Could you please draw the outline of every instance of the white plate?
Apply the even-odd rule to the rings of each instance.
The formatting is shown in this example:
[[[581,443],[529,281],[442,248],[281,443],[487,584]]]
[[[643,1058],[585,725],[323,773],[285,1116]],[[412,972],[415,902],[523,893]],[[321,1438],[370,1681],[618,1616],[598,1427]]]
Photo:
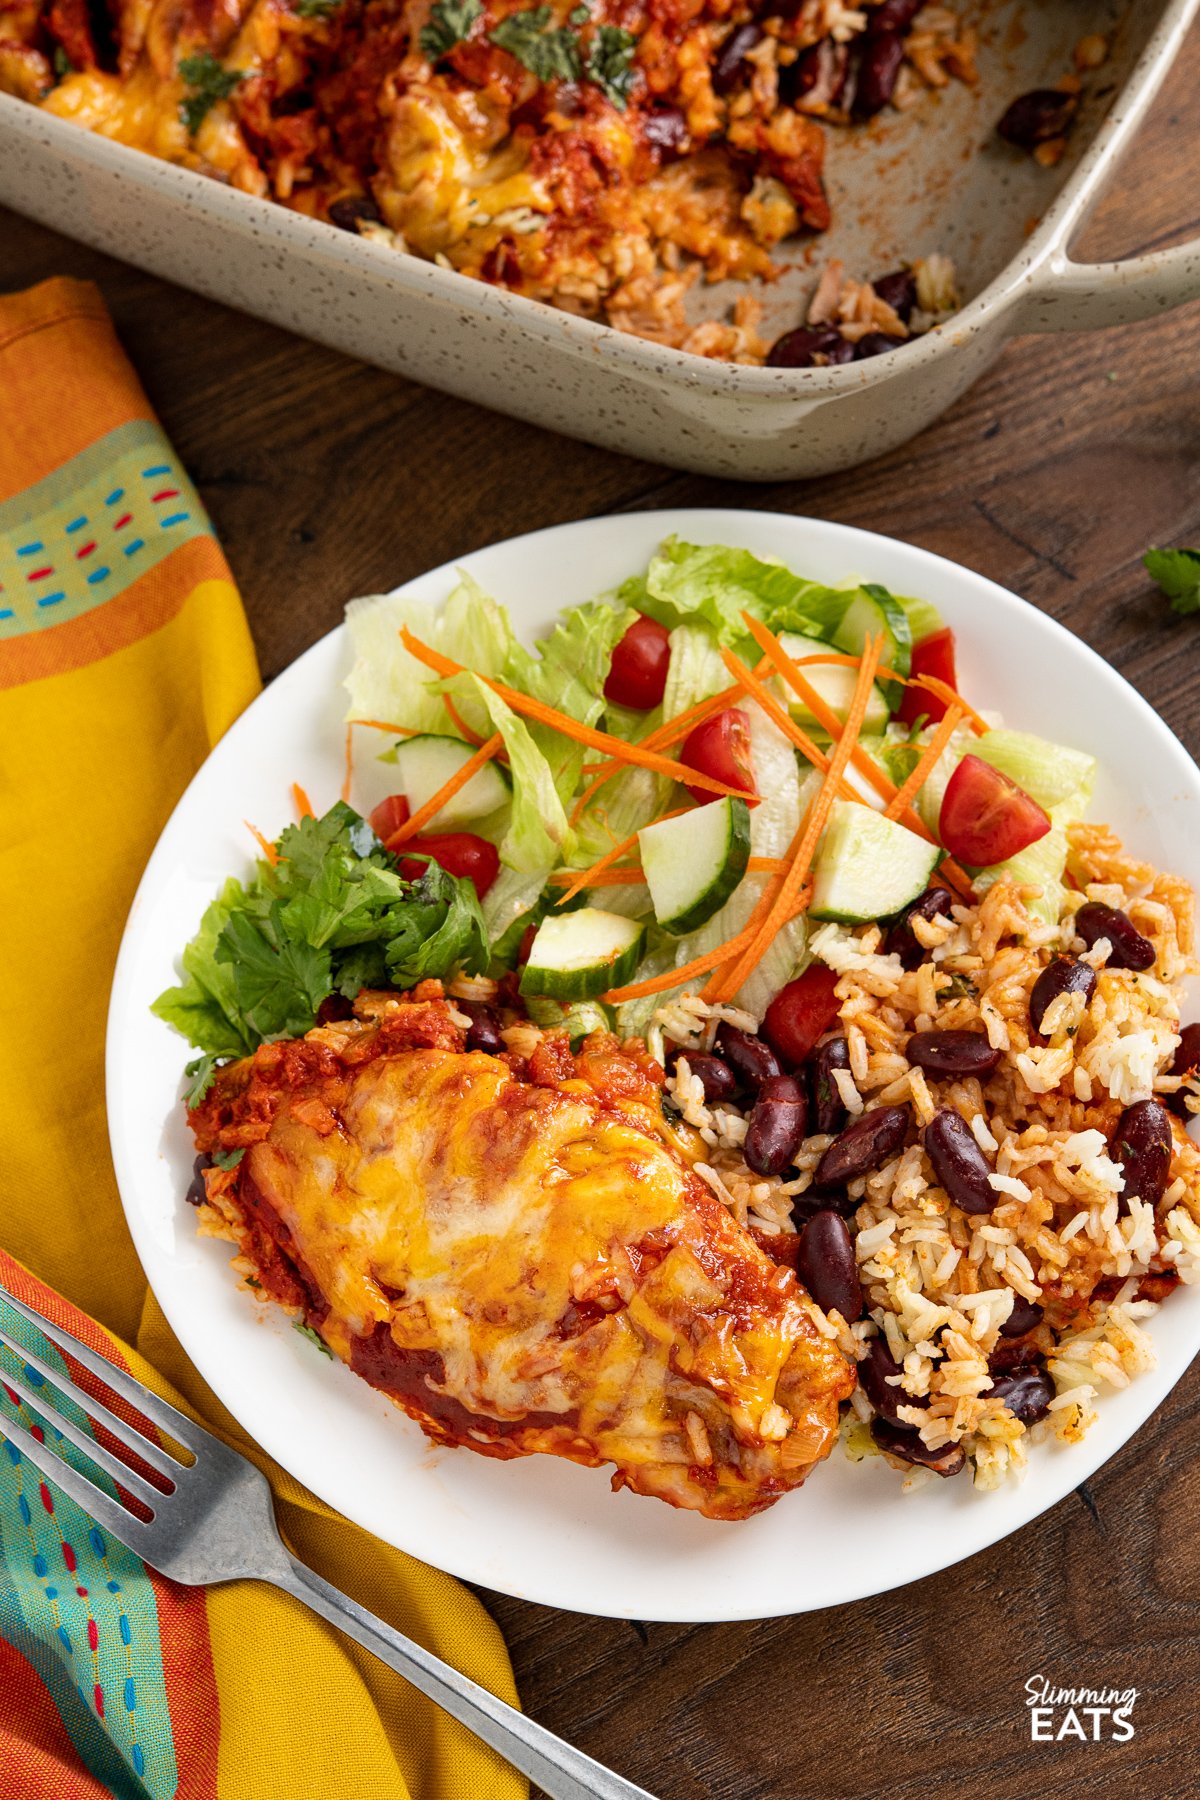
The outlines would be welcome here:
[[[276,1309],[254,1304],[228,1271],[229,1247],[199,1239],[184,1199],[193,1155],[178,1097],[185,1047],[147,1008],[175,978],[176,958],[222,879],[250,867],[246,818],[273,836],[291,819],[289,784],[300,780],[320,810],[336,797],[342,777],[344,634],[338,629],[316,644],[261,695],[215,749],[165,827],[134,901],[116,972],[108,1022],[107,1081],[112,1150],[127,1217],[148,1278],[183,1347],[226,1406],[267,1451],[326,1502],[383,1539],[449,1572],[525,1599],[590,1613],[647,1620],[708,1621],[788,1614],[856,1600],[950,1566],[1036,1518],[1116,1452],[1177,1383],[1200,1343],[1200,1291],[1179,1290],[1151,1322],[1159,1367],[1121,1392],[1103,1395],[1099,1420],[1080,1447],[1040,1446],[1023,1484],[984,1495],[959,1478],[902,1497],[897,1476],[878,1458],[855,1467],[836,1452],[803,1489],[746,1523],[715,1523],[609,1487],[606,1474],[540,1455],[505,1463],[437,1448],[381,1394],[314,1350]],[[578,522],[515,539],[464,558],[463,566],[508,606],[525,633],[641,567],[664,535],[743,545],[829,583],[854,575],[932,599],[958,633],[963,690],[979,705],[1002,710],[1007,721],[1091,750],[1101,761],[1093,816],[1113,823],[1137,853],[1200,884],[1200,771],[1151,708],[1098,656],[1052,620],[980,576],[919,549],[831,523],[746,510],[651,512]],[[410,583],[404,591],[436,602],[450,591],[450,564]]]

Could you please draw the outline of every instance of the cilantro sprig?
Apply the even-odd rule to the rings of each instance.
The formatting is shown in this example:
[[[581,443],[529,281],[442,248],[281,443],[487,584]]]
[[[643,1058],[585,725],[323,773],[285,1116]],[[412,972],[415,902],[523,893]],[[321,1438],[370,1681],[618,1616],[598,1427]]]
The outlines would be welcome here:
[[[565,25],[555,25],[553,6],[543,3],[507,14],[487,34],[487,41],[511,55],[539,81],[589,82],[598,87],[618,110],[625,110],[632,89],[637,35],[623,28],[605,23],[596,28],[586,45],[578,30],[590,22],[590,0],[583,0],[570,11]],[[482,0],[434,0],[429,22],[418,36],[422,52],[433,63],[464,41],[483,12]]]
[[[568,26],[551,27],[553,12],[550,5],[544,4],[507,15],[489,33],[489,41],[509,53],[541,82],[553,80],[579,81],[584,64],[578,33]]]
[[[322,1002],[336,992],[352,1000],[364,986],[405,986],[460,965],[481,972],[489,958],[487,934],[473,883],[450,875],[431,860],[418,880],[406,880],[367,822],[341,801],[321,818],[306,818],[280,834],[276,864],[261,863],[248,885],[231,879],[205,912],[198,933],[182,954],[184,981],[158,997],[152,1009],[204,1054],[188,1067],[188,1104],[197,1105],[211,1084],[217,1060],[245,1055],[266,1040],[301,1035],[312,1027]]]
[[[190,135],[194,135],[212,106],[229,97],[244,78],[244,72],[227,69],[208,49],[181,59],[178,65],[178,73],[191,91],[180,104],[180,115]]]
[[[483,13],[482,0],[434,0],[429,21],[420,31],[419,40],[421,51],[431,62],[435,62],[467,37],[473,24]]]
[[[1200,612],[1200,551],[1187,548],[1162,549],[1152,548],[1143,556],[1143,562],[1149,574],[1167,597],[1174,612],[1183,616]]]

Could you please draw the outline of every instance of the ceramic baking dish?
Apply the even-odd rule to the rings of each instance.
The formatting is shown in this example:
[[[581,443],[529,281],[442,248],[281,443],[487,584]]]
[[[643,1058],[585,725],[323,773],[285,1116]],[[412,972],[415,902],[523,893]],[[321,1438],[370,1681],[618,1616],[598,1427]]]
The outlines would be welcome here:
[[[1083,265],[1070,261],[1069,245],[1150,104],[1198,9],[1200,0],[980,0],[958,9],[980,29],[979,85],[952,84],[911,112],[877,120],[866,132],[834,137],[827,163],[835,228],[792,260],[764,295],[769,334],[797,323],[819,266],[836,253],[858,275],[879,275],[905,258],[941,250],[953,256],[966,303],[947,325],[883,358],[824,370],[777,370],[718,364],[644,342],[377,245],[100,138],[0,94],[0,202],[147,270],[395,372],[576,437],[678,467],[749,480],[806,477],[850,466],[906,441],[948,407],[1017,333],[1127,323],[1200,295],[1200,240],[1118,263]],[[994,123],[1016,94],[1059,79],[1082,32],[1110,34],[1109,62],[1092,77],[1063,161],[1052,171],[995,140]],[[698,297],[701,312],[728,305],[730,293],[711,288]]]

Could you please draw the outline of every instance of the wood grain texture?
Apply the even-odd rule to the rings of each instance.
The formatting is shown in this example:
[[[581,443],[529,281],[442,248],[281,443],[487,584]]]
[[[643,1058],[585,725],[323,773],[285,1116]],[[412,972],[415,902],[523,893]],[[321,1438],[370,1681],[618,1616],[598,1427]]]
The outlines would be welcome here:
[[[986,380],[913,445],[873,465],[816,483],[748,489],[666,471],[557,438],[404,383],[183,293],[9,215],[0,214],[0,286],[18,287],[59,272],[96,279],[165,424],[211,510],[242,588],[268,677],[337,621],[346,597],[393,584],[499,537],[603,511],[713,502],[816,514],[890,533],[950,556],[1017,590],[1087,639],[1140,689],[1195,755],[1200,752],[1200,622],[1177,622],[1144,577],[1139,557],[1150,542],[1200,542],[1200,306],[1136,328],[1014,343]],[[1105,1796],[1174,1797],[1198,1791],[1193,1695],[1200,1644],[1200,1374],[1192,1372],[1132,1443],[1088,1484],[1022,1533],[942,1575],[847,1608],[792,1620],[712,1627],[642,1626],[583,1618],[485,1595],[507,1635],[528,1710],[666,1800],[830,1800],[863,1795],[1059,1799],[1088,1786]],[[1156,246],[1200,229],[1200,35],[1196,34],[1079,251],[1098,257]],[[1057,1685],[1137,1687],[1136,1737],[1127,1744],[1031,1744],[1023,1682],[1039,1671]],[[803,1500],[792,1507],[798,1534],[805,1529]]]

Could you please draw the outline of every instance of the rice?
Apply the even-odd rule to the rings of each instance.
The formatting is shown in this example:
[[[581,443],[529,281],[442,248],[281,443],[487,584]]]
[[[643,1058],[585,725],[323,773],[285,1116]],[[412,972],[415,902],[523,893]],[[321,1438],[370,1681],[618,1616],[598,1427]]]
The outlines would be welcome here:
[[[878,1335],[900,1369],[900,1416],[932,1451],[960,1445],[981,1489],[1022,1476],[1030,1447],[1046,1436],[1076,1442],[1093,1424],[1100,1397],[1154,1366],[1154,1348],[1144,1326],[1175,1281],[1200,1282],[1200,1151],[1177,1125],[1166,1192],[1157,1208],[1130,1194],[1112,1143],[1118,1119],[1131,1103],[1179,1091],[1181,1079],[1165,1074],[1179,1041],[1180,982],[1193,972],[1193,896],[1185,883],[1127,855],[1106,826],[1076,825],[1070,829],[1069,871],[1078,888],[1067,896],[1061,923],[1047,925],[1027,910],[1037,891],[999,882],[973,906],[958,905],[920,934],[928,957],[913,971],[883,952],[880,927],[820,926],[809,940],[810,955],[835,971],[849,1067],[833,1073],[843,1107],[850,1117],[880,1105],[910,1105],[913,1139],[884,1166],[849,1184],[854,1250],[864,1301],[863,1319],[852,1325],[810,1303],[819,1327],[860,1360]],[[708,1107],[683,1054],[666,1084],[684,1120],[704,1141],[697,1172],[767,1248],[783,1257],[813,1207],[804,1197],[830,1138],[806,1138],[787,1179],[765,1179],[748,1170],[738,1148],[746,1123],[736,1109]],[[1029,994],[1052,955],[1086,949],[1074,933],[1073,914],[1088,899],[1123,909],[1155,947],[1155,967],[1140,974],[1111,966],[1111,947],[1102,939],[1087,955],[1097,975],[1091,996],[1065,995],[1043,1017],[1044,1044],[1031,1037]],[[966,1215],[940,1186],[917,1134],[937,1108],[956,1107],[991,1166],[995,1205],[984,1215]],[[933,1077],[906,1060],[911,1031],[974,1030],[1002,1054],[995,1070],[983,1077]],[[994,1390],[989,1362],[1003,1341],[1007,1367],[1038,1366],[1054,1385],[1047,1417],[1027,1429]],[[672,1041],[711,1048],[720,1011],[687,994],[661,1008],[657,1022]],[[853,1458],[875,1452],[870,1404],[860,1387],[849,1406],[845,1448]],[[1001,1337],[1017,1303],[1036,1302],[1044,1316],[1018,1340]],[[1200,1084],[1183,1084],[1200,1112]]]

